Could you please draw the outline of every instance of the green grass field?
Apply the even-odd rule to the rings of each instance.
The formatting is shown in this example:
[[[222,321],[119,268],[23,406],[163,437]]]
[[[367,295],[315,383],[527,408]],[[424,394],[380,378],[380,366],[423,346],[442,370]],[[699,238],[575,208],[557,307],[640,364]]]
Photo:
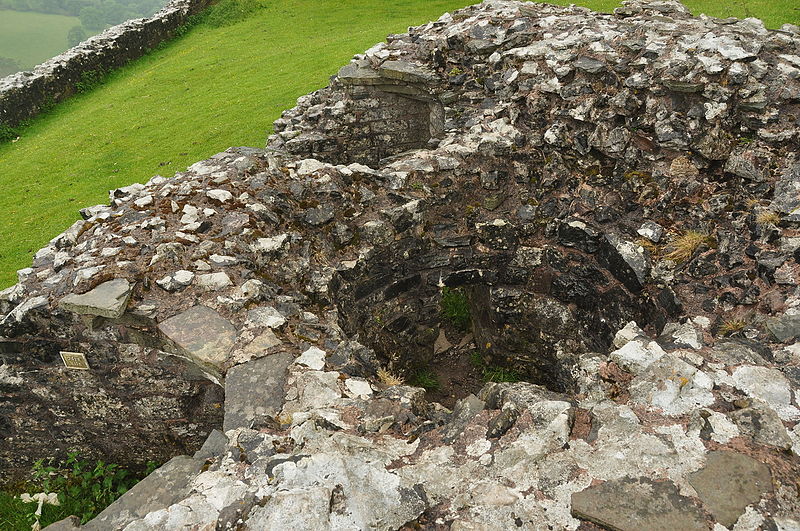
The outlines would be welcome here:
[[[0,289],[16,282],[16,270],[30,265],[32,254],[77,219],[81,207],[107,202],[107,189],[144,181],[156,174],[170,176],[194,162],[232,146],[263,146],[272,122],[301,95],[326,85],[329,77],[353,55],[384,39],[387,33],[406,31],[406,27],[438,18],[441,13],[466,5],[470,0],[398,0],[388,3],[365,0],[275,0],[251,17],[235,25],[213,28],[200,24],[182,38],[113,74],[104,86],[69,100],[25,129],[19,142],[0,146]],[[693,10],[720,16],[764,16],[769,26],[777,27],[786,21],[800,23],[800,13],[792,0],[777,0],[766,6],[756,1],[712,2],[706,0],[688,3]],[[611,10],[616,4],[607,0],[580,2],[596,9]]]
[[[67,34],[70,28],[80,24],[79,18],[75,17],[28,12],[21,12],[6,10],[0,10],[0,57],[5,57],[17,60],[23,69],[29,69],[68,49]]]

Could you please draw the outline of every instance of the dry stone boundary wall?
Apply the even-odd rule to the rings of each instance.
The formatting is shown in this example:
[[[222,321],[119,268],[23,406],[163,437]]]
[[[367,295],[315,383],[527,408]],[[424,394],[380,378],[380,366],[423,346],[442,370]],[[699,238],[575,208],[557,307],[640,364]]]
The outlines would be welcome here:
[[[94,36],[61,54],[37,66],[31,71],[20,72],[0,79],[0,125],[13,127],[35,116],[52,104],[62,101],[76,93],[78,84],[88,72],[108,72],[142,56],[163,42],[175,36],[176,30],[186,23],[189,17],[201,11],[209,4],[208,0],[173,0],[151,17],[127,21]]]

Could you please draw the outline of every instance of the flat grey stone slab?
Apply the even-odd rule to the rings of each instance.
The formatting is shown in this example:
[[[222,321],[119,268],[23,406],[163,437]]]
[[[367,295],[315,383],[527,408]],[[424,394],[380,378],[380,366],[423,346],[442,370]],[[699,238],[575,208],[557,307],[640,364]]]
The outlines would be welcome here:
[[[609,529],[619,531],[670,531],[709,530],[712,526],[700,508],[695,505],[691,499],[680,495],[676,486],[670,481],[655,482],[647,478],[622,478],[591,487],[572,495],[572,515],[577,518],[590,521]]]
[[[213,429],[202,446],[193,456],[196,459],[207,459],[221,455],[227,447],[229,440],[223,433],[216,429]]]
[[[88,292],[80,295],[74,294],[67,295],[59,302],[59,306],[66,310],[85,315],[92,315],[114,319],[119,318],[125,311],[133,286],[125,279],[115,279],[100,284]]]
[[[387,78],[401,80],[407,82],[411,82],[424,83],[436,80],[436,74],[426,67],[404,61],[396,60],[391,60],[383,63],[379,68],[380,73]]]
[[[485,408],[485,402],[474,395],[470,394],[455,405],[452,416],[448,425],[443,432],[443,440],[449,444],[452,442],[463,432],[469,421]]]
[[[221,368],[228,356],[235,342],[237,335],[236,328],[226,319],[221,316],[214,310],[205,306],[197,305],[160,323],[159,330],[190,356],[201,362]]]
[[[720,524],[730,528],[735,524],[748,505],[757,503],[763,494],[772,490],[772,482],[769,467],[746,455],[724,451],[713,451],[708,454],[706,465],[689,477],[689,482],[697,492],[699,497]]]
[[[59,521],[53,523],[44,528],[47,531],[72,531],[80,529],[80,519],[75,516],[70,516]]]
[[[342,67],[338,72],[337,76],[340,81],[346,84],[355,85],[374,85],[387,82],[381,77],[380,73],[371,67],[368,61],[354,61]]]
[[[285,401],[284,387],[288,376],[288,367],[294,360],[294,356],[285,352],[280,352],[275,354],[248,362],[231,368],[227,373],[225,381],[225,411],[223,425],[223,432],[240,427],[249,427],[254,419],[267,415],[273,416],[279,412]]]
[[[172,459],[150,474],[108,507],[82,528],[86,530],[107,531],[113,529],[121,529],[134,520],[142,518],[150,512],[163,509],[184,498],[189,494],[189,484],[200,471],[204,462],[187,456],[177,456]]]

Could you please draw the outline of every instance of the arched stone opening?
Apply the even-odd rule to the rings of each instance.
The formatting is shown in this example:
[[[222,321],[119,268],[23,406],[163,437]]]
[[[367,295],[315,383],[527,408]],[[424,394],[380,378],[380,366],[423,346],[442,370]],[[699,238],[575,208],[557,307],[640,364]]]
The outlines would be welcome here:
[[[438,244],[425,237],[404,239],[379,249],[350,269],[340,269],[331,284],[344,331],[374,350],[383,364],[413,383],[414,374],[426,369],[440,375],[447,374],[446,365],[453,370],[469,370],[469,364],[480,363],[485,373],[447,387],[449,402],[478,391],[487,378],[486,370],[504,370],[515,378],[542,385],[554,391],[570,393],[575,391],[573,369],[580,353],[608,350],[616,332],[632,319],[643,326],[651,325],[658,330],[663,324],[664,310],[648,297],[628,291],[592,256],[551,243],[541,247],[511,246],[501,252],[485,252],[477,238],[466,236],[459,239],[440,239]],[[469,323],[459,331],[448,318],[443,307],[443,294],[449,290],[460,290],[468,307]],[[442,351],[442,333],[447,341],[448,351]],[[454,247],[441,247],[442,242]]]
[[[284,148],[293,155],[311,157],[334,164],[349,164],[355,162],[377,168],[393,156],[412,150],[428,147],[430,142],[443,137],[445,113],[442,101],[431,93],[426,84],[432,73],[398,60],[375,71],[364,62],[345,66],[340,70],[337,80],[342,86],[343,99],[333,106],[320,105],[312,120],[315,127],[306,131],[303,124],[296,124],[281,118],[275,124],[276,136],[271,137],[271,146]],[[286,130],[289,124],[303,129]],[[307,97],[314,103],[316,93]]]

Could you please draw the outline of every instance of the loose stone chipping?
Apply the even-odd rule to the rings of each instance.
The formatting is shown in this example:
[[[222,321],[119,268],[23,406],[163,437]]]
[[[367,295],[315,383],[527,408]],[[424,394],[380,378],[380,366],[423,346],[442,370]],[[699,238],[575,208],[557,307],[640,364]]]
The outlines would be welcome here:
[[[326,88],[303,97],[277,121],[266,150],[233,148],[174,176],[113,191],[110,206],[85,208],[84,219],[39,252],[14,289],[2,291],[2,426],[15,440],[0,443],[9,470],[67,445],[123,462],[195,452],[210,432],[179,495],[131,512],[126,496],[108,510],[116,528],[134,530],[214,526],[326,528],[577,529],[593,523],[613,529],[798,528],[798,386],[796,263],[800,234],[786,191],[794,190],[800,96],[798,28],[768,31],[758,22],[694,18],[677,2],[629,2],[612,15],[545,5],[489,0],[387,40],[353,59]],[[119,278],[134,286],[122,316],[87,320],[58,304]],[[392,372],[411,383],[422,367],[436,372],[446,390],[449,408],[418,387],[388,384]],[[471,316],[465,331],[442,318],[442,288],[463,292]],[[471,361],[520,375],[517,383],[462,382]],[[57,352],[66,347],[85,353],[93,370],[76,374],[58,366]],[[761,223],[763,209],[778,214],[779,222]],[[128,443],[120,449],[103,445],[109,437]],[[699,233],[691,249],[680,243]],[[42,435],[51,423],[59,437]]]

